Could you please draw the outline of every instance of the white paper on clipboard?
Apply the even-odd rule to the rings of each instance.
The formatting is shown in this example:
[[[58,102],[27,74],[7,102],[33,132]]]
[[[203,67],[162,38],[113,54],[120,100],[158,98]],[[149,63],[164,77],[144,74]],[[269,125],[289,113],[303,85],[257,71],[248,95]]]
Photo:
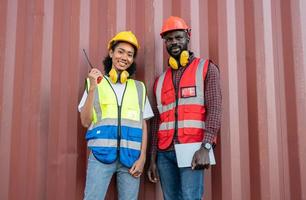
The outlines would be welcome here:
[[[186,167],[191,167],[191,164],[193,156],[196,151],[200,149],[202,143],[200,142],[196,143],[192,143],[180,144],[176,144],[174,145],[177,159],[177,163],[179,168]],[[214,154],[213,149],[210,149],[209,154],[210,165],[214,165],[216,164]]]

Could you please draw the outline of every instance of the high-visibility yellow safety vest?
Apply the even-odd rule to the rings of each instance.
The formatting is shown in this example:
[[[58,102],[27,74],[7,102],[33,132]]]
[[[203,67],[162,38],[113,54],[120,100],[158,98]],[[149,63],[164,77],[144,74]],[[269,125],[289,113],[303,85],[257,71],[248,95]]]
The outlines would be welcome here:
[[[142,82],[131,79],[127,80],[122,99],[121,106],[118,104],[116,95],[108,79],[104,77],[97,87],[94,93],[93,120],[91,125],[86,134],[86,138],[88,145],[96,159],[104,163],[113,163],[119,155],[120,162],[127,167],[131,167],[140,155],[142,137],[142,133],[143,111],[145,102],[146,90],[144,85]],[[91,85],[89,79],[87,79],[87,91]]]

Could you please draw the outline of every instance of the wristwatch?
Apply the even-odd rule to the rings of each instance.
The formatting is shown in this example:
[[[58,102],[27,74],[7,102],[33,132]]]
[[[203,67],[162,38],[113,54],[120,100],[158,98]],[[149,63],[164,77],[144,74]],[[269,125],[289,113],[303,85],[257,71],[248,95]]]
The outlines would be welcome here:
[[[209,150],[213,147],[212,146],[210,143],[206,142],[207,143],[202,143],[201,146],[208,150]]]

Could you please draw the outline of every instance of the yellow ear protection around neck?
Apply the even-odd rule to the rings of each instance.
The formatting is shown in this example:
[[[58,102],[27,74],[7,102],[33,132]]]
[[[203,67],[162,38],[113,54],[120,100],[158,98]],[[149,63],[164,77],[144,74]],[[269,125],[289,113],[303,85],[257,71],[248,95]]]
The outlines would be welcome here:
[[[121,84],[122,82],[122,84],[126,82],[129,76],[129,73],[125,70],[118,74],[116,70],[113,68],[112,68],[109,73],[109,75],[111,82],[115,84],[116,83],[117,83],[119,79]]]
[[[179,61],[180,63],[177,62],[175,58],[171,57],[170,57],[168,62],[170,67],[174,69],[178,69],[179,67],[179,63],[180,65],[180,66],[184,67],[188,64],[189,58],[189,52],[187,50],[183,50],[185,51],[182,51],[180,55],[180,59]]]

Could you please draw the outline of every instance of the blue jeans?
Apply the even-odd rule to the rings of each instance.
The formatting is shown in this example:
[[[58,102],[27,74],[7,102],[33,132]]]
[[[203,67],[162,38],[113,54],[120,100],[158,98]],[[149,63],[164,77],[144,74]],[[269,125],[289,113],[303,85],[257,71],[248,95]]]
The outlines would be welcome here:
[[[177,163],[176,155],[174,149],[173,151],[161,152],[157,152],[157,166],[160,177],[160,180],[164,198],[166,200],[198,200],[202,199],[204,183],[203,182],[204,174],[204,170],[193,170],[189,167],[183,168],[178,168]]]
[[[112,177],[115,172],[117,173],[117,184],[118,196],[119,200],[136,200],[138,196],[139,188],[140,178],[135,178],[129,174],[128,169],[121,164],[118,160],[111,164],[105,164],[99,161],[94,157],[91,152],[88,160],[87,175],[86,179],[85,194],[84,200],[103,200],[105,197],[110,181]]]

